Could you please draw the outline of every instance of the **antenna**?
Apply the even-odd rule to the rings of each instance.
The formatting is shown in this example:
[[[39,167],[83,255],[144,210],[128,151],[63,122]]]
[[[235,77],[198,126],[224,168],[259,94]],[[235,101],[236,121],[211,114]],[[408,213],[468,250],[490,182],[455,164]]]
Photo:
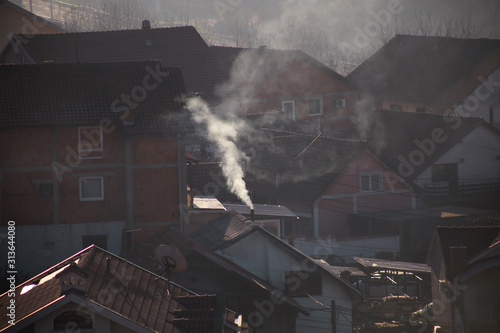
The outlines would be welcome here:
[[[184,256],[177,248],[168,245],[162,244],[155,249],[155,256],[160,265],[166,269],[167,277],[170,272],[184,272],[188,267],[186,258]]]

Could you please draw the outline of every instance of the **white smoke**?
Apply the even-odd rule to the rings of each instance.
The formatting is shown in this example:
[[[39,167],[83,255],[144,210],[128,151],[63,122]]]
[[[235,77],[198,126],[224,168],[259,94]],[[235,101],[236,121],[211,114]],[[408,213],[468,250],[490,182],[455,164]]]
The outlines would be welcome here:
[[[227,180],[227,184],[230,190],[246,205],[253,209],[253,205],[244,180],[244,176],[243,163],[248,162],[248,157],[236,146],[241,133],[245,132],[245,124],[242,120],[235,117],[230,117],[224,118],[217,115],[213,112],[205,101],[199,97],[194,97],[186,100],[186,107],[191,111],[193,119],[195,122],[206,127],[207,132],[206,137],[208,141],[216,145],[221,161],[222,169],[223,173]]]

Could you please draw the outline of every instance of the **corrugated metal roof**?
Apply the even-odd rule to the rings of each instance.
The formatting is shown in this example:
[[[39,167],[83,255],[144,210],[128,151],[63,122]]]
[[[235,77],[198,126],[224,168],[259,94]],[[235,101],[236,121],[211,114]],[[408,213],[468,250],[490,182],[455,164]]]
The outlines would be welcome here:
[[[405,271],[409,272],[430,273],[432,269],[426,264],[407,262],[395,261],[378,259],[366,258],[354,257],[354,260],[364,267],[365,267],[371,270],[383,270],[385,269],[390,270]]]
[[[225,206],[221,203],[220,202],[217,198],[213,197],[199,196],[195,196],[193,199],[193,208],[199,209],[220,210],[226,210]]]

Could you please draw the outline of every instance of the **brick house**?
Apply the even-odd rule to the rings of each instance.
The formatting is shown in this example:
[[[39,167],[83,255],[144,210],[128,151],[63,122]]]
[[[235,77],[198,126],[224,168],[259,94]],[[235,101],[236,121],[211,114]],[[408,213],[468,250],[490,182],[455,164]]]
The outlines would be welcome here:
[[[117,253],[146,237],[157,228],[170,224],[178,225],[182,219],[180,205],[185,199],[185,163],[182,136],[183,127],[179,120],[182,106],[176,98],[185,92],[180,68],[164,68],[157,62],[146,62],[79,64],[7,65],[0,66],[0,84],[3,92],[0,104],[1,176],[1,206],[2,226],[12,219],[18,227],[18,244],[32,244],[18,249],[18,265],[29,271],[39,271],[86,246],[94,243]]]
[[[480,117],[496,126],[500,126],[500,104],[498,98],[500,75],[500,40],[482,39],[466,39],[442,37],[397,35],[378,51],[349,74],[347,78],[360,92],[360,94],[376,108],[399,111],[421,112],[445,114],[452,113],[462,116]]]
[[[220,90],[222,95],[238,95],[240,112],[242,116],[261,114],[282,114],[283,118],[293,123],[298,123],[304,131],[310,132],[327,131],[349,128],[356,105],[357,93],[351,84],[342,76],[301,51],[289,50],[274,50],[263,47],[256,49],[248,49],[228,47],[212,46],[211,49],[220,60],[230,74],[230,80]]]

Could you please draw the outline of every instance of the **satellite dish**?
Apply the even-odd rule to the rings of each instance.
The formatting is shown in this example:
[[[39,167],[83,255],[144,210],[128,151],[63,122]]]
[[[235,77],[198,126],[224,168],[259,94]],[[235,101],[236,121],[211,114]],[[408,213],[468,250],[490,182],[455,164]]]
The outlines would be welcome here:
[[[188,267],[186,258],[184,256],[177,248],[167,245],[161,244],[156,248],[155,252],[155,256],[157,260],[166,270],[167,275],[170,271],[175,272],[184,272]]]

